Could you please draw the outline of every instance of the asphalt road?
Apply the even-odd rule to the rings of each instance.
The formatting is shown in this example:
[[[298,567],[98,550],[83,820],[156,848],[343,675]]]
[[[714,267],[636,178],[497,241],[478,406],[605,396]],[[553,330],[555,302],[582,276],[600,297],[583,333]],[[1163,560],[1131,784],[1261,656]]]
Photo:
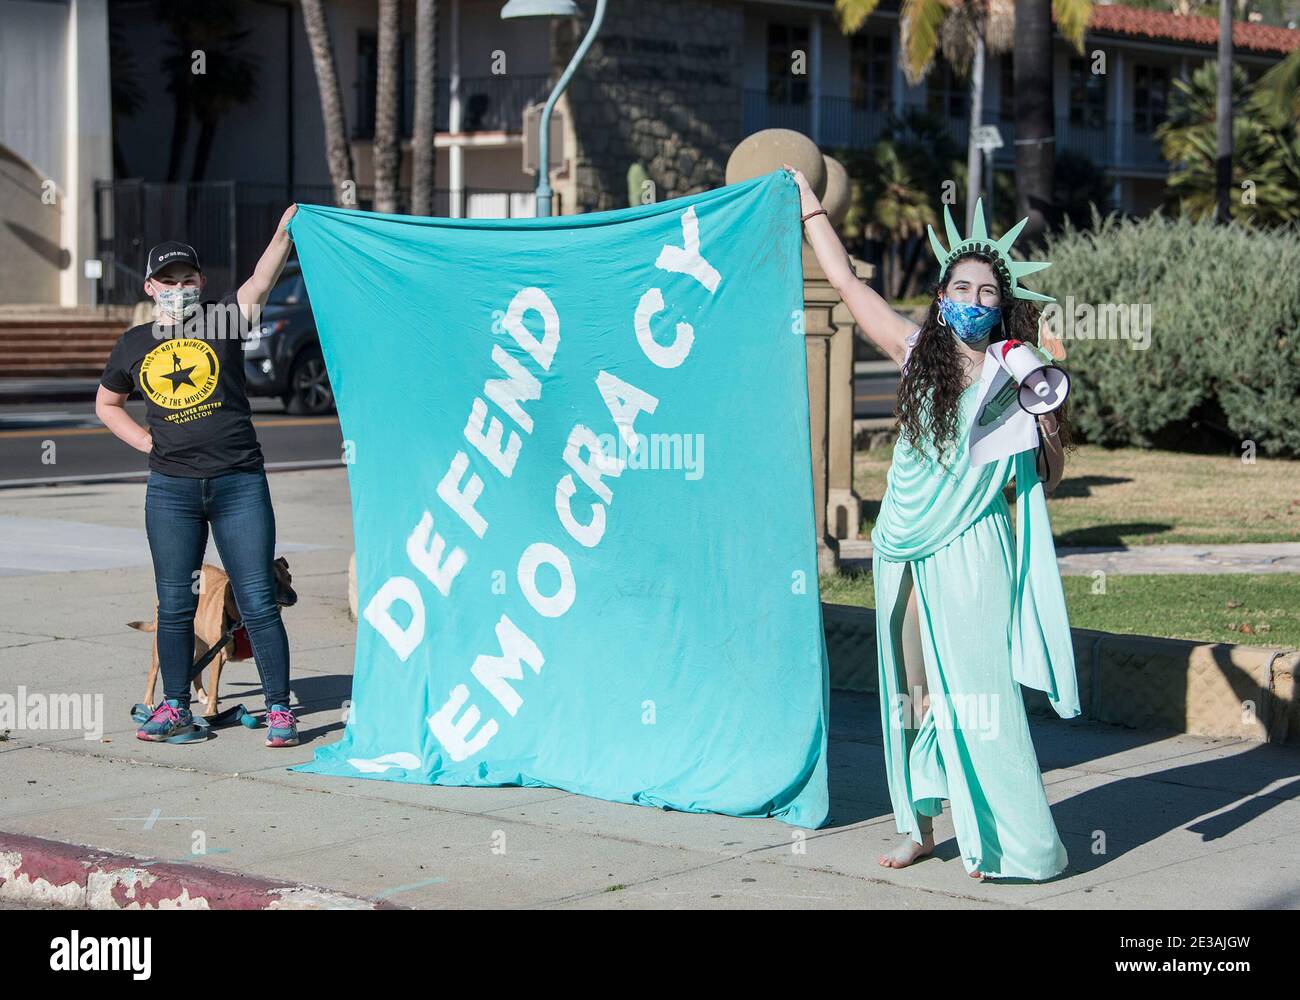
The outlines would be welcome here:
[[[897,371],[890,374],[874,375],[858,375],[855,380],[855,401],[854,412],[855,418],[885,417],[892,415],[895,404],[899,377]]]
[[[92,403],[41,403],[0,405],[0,488],[42,482],[75,482],[89,477],[142,478],[148,474],[147,457],[116,439],[95,417]],[[286,415],[277,400],[253,399],[254,421],[269,470],[307,467],[341,460],[342,437],[337,416],[301,417]],[[855,383],[855,417],[887,417],[893,410],[898,374],[860,375]],[[126,406],[138,422],[144,423],[144,403],[135,399]]]
[[[60,482],[100,476],[128,477],[148,475],[147,457],[114,437],[95,417],[91,403],[52,403],[44,404],[17,404],[0,407],[0,487],[29,484],[33,481]],[[269,470],[341,461],[342,439],[337,416],[301,417],[285,415],[278,401],[254,399],[254,422]],[[145,419],[143,401],[130,401],[126,409],[143,425]]]

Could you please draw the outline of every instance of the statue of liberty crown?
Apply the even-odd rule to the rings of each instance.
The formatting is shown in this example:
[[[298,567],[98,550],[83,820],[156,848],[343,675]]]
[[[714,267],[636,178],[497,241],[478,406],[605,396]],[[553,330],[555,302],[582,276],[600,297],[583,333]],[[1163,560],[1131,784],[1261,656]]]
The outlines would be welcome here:
[[[971,233],[966,240],[961,239],[948,205],[944,204],[944,219],[947,237],[951,249],[946,251],[932,227],[926,226],[932,248],[939,262],[941,283],[950,263],[962,254],[973,251],[983,253],[993,259],[995,268],[1011,290],[1013,297],[1031,301],[1056,302],[1054,298],[1020,286],[1019,278],[1051,266],[1049,261],[1016,261],[1010,255],[1011,245],[1029,219],[1023,219],[996,241],[987,235],[981,197],[976,203]]]

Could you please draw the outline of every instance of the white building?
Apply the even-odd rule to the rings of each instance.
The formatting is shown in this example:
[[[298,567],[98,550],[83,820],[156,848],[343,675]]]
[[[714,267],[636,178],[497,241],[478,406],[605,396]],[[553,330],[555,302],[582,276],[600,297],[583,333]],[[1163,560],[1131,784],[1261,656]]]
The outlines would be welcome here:
[[[107,0],[0,0],[0,303],[27,302],[69,305],[89,301],[92,283],[84,277],[83,261],[94,256],[93,180],[112,176]]]

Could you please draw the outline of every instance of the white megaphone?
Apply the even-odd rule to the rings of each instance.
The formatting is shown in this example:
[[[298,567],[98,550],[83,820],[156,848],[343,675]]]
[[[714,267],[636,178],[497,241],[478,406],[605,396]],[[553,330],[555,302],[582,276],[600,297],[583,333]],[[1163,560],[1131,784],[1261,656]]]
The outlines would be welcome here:
[[[1047,361],[1028,344],[1017,340],[1009,340],[994,345],[994,355],[999,364],[1019,386],[1018,399],[1022,409],[1033,415],[1050,413],[1063,405],[1069,393],[1070,381],[1065,371]]]

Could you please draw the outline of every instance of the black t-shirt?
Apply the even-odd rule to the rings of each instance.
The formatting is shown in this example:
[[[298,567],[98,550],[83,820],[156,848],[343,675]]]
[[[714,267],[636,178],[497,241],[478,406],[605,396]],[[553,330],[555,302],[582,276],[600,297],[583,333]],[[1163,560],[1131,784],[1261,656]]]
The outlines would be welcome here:
[[[249,329],[232,293],[218,303],[206,303],[180,325],[145,324],[128,329],[115,344],[100,380],[112,392],[129,393],[136,388],[144,398],[153,445],[149,457],[149,468],[168,475],[203,479],[236,471],[254,471],[263,468],[263,455],[253,427],[245,382],[243,345]]]

